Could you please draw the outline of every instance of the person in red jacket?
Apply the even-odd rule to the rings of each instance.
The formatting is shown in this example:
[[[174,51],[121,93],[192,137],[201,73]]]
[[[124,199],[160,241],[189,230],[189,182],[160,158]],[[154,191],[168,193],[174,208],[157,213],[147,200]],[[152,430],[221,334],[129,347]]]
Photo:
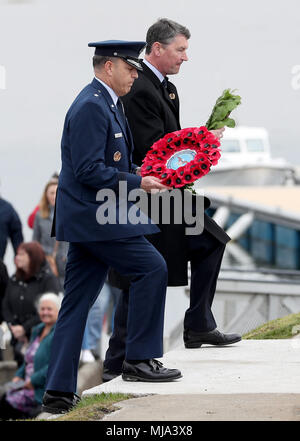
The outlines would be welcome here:
[[[33,229],[34,225],[34,222],[36,214],[39,210],[39,205],[37,205],[28,217],[27,222],[29,228]],[[51,180],[53,179],[56,182],[58,179],[58,174],[55,172],[51,177],[50,181]]]
[[[29,216],[27,222],[28,226],[32,229],[33,229],[35,217],[37,212],[39,211],[39,205],[37,205],[33,211]]]

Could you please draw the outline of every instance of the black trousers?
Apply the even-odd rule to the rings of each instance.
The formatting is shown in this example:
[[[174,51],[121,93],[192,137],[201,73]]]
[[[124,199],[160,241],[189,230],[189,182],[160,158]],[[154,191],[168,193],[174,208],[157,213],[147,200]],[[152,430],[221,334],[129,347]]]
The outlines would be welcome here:
[[[216,286],[221,264],[226,244],[221,242],[212,235],[208,231],[204,230],[200,236],[186,236],[188,251],[188,259],[191,263],[190,306],[185,312],[184,323],[184,328],[200,332],[204,332],[212,330],[217,327],[211,308],[215,293]],[[103,367],[115,372],[120,372],[125,355],[127,331],[127,322],[129,295],[129,290],[123,290],[120,296],[115,312],[113,333],[109,341],[109,345]]]

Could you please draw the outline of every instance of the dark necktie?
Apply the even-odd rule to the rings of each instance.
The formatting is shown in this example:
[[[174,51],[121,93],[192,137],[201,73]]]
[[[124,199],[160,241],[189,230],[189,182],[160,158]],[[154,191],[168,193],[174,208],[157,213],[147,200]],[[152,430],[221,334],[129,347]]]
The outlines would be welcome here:
[[[118,113],[123,123],[125,128],[126,128],[126,118],[125,116],[123,104],[121,100],[119,98],[117,102],[117,107]]]
[[[161,83],[164,88],[167,89],[167,80],[165,77]]]

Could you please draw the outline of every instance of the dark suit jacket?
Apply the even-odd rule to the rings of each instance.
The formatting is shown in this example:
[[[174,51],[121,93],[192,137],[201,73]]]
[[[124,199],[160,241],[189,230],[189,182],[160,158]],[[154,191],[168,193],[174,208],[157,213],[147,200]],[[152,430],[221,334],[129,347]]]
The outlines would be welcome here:
[[[179,118],[179,100],[177,91],[175,85],[168,81],[167,89],[163,87],[158,77],[143,63],[143,72],[139,72],[139,77],[134,83],[130,92],[122,98],[134,141],[134,148],[133,157],[134,161],[137,165],[141,165],[142,160],[153,143],[168,133],[181,129]],[[184,223],[177,225],[171,222],[171,225],[158,224],[161,231],[160,233],[147,237],[165,258],[167,263],[169,276],[168,285],[173,286],[187,285],[188,281],[187,274],[187,264],[188,260],[187,249],[187,242],[185,234],[186,225]],[[204,216],[204,223],[205,229],[215,236],[221,243],[226,243],[230,238],[206,213]],[[118,282],[118,278],[111,274],[110,281],[121,288],[123,286]],[[209,199],[205,198],[204,203],[205,209],[209,207],[210,203]]]
[[[141,177],[135,174],[136,167],[132,162],[132,154],[133,146],[131,132],[118,113],[110,95],[104,86],[95,79],[82,90],[74,101],[66,115],[61,145],[62,168],[60,174],[56,199],[54,229],[57,240],[71,242],[105,241],[153,233],[159,231],[155,225],[141,223],[137,225],[119,222],[120,208],[122,203],[122,212],[129,209],[132,203],[127,203],[127,195],[130,190],[140,187]],[[99,207],[104,203],[108,206],[107,200],[97,201],[97,192],[104,189],[114,191],[115,199],[111,198],[111,206],[116,214],[116,224],[109,223],[102,225],[98,222],[96,217]],[[118,191],[120,181],[127,181],[127,194],[122,199]]]
[[[162,86],[158,78],[147,66],[143,64],[143,72],[139,72],[139,77],[134,83],[130,93],[122,98],[125,108],[126,114],[134,139],[133,161],[140,166],[142,162],[153,143],[161,138],[166,134],[180,129],[179,114],[179,101],[176,87],[168,80],[168,90]],[[169,98],[171,93],[174,98],[174,99]]]

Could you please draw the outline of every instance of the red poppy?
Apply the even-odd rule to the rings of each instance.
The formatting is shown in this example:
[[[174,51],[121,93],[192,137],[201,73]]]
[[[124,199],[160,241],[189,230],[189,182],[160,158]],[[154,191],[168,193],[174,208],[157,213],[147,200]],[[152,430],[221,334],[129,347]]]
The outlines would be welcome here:
[[[182,170],[178,169],[176,172],[177,177],[179,177],[184,185],[193,183],[194,179],[193,180],[192,170],[185,167],[182,167]]]
[[[212,165],[216,165],[218,162],[221,156],[221,154],[220,150],[219,150],[215,149],[217,150],[211,152],[209,156],[210,162],[211,160]]]
[[[160,162],[156,162],[153,166],[153,171],[157,174],[161,174],[165,172],[166,168],[166,166]]]

